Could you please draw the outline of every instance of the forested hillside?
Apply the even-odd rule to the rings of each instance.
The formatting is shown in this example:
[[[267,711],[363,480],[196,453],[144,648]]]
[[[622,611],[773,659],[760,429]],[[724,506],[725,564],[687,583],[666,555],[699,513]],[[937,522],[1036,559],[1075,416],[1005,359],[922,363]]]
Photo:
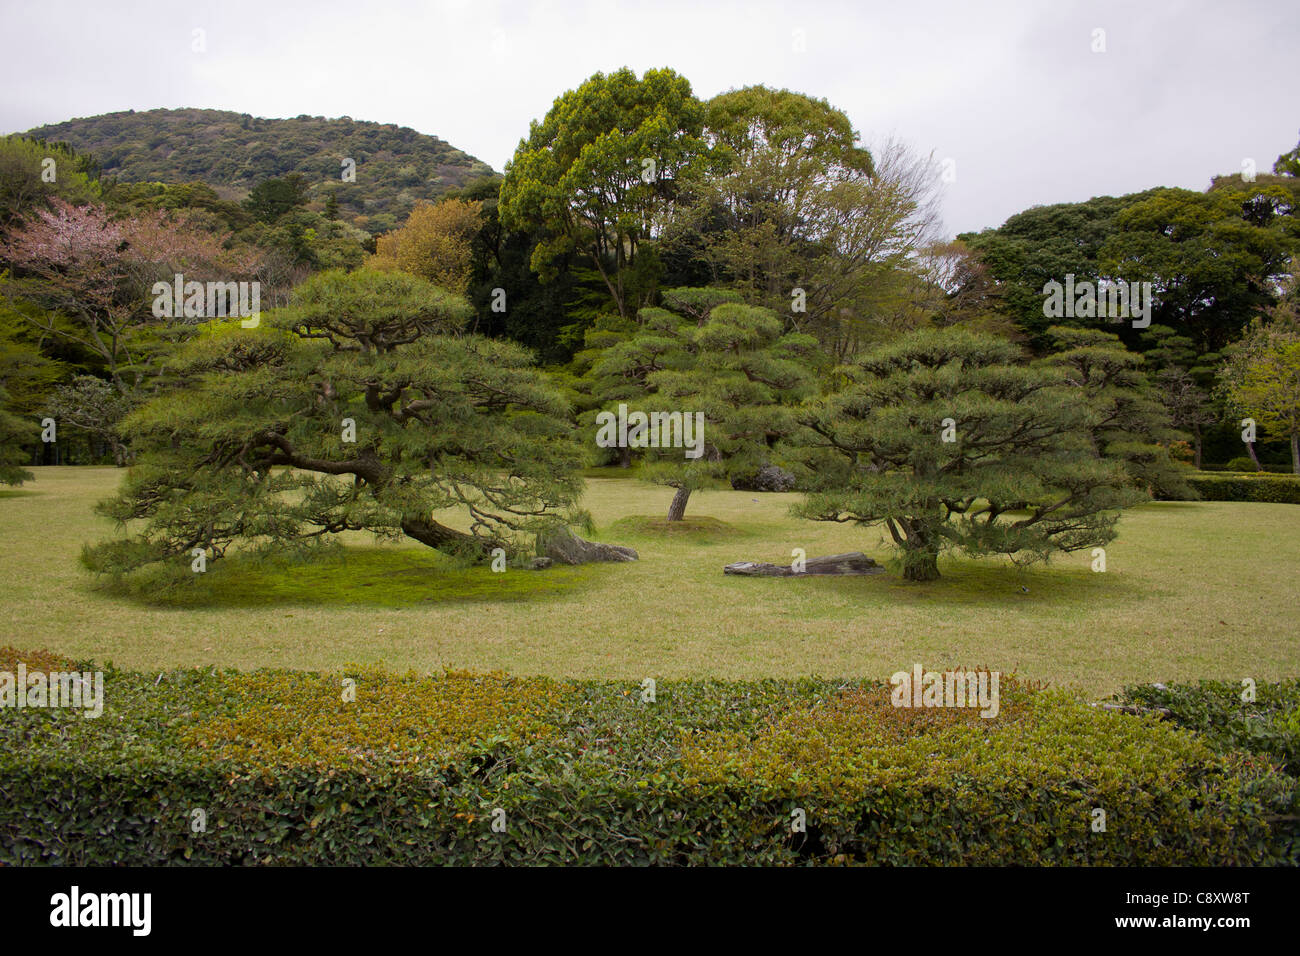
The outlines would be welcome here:
[[[309,183],[313,201],[324,202],[333,194],[342,217],[376,233],[402,222],[415,204],[492,172],[489,166],[436,137],[391,124],[301,115],[292,119],[266,119],[228,111],[204,109],[157,109],[113,113],[38,127],[25,134],[32,138],[69,144],[80,153],[92,153],[106,175],[127,182],[157,181],[175,184],[199,180],[219,189],[224,198],[242,199],[258,182],[298,172]],[[344,160],[355,160],[355,181],[346,181]]]

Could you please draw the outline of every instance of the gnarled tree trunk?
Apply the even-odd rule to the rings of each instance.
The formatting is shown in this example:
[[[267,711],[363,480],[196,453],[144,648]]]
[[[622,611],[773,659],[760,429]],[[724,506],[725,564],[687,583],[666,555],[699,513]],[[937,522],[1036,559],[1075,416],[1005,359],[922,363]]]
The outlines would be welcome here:
[[[402,520],[402,531],[409,537],[437,550],[444,551],[465,551],[485,558],[494,547],[505,547],[501,543],[456,531],[430,519],[410,516]]]
[[[937,564],[937,555],[929,552],[919,551],[910,551],[904,553],[903,564],[903,576],[906,580],[918,582],[937,580],[940,576]]]
[[[888,518],[885,524],[895,542],[901,549],[904,580],[920,582],[935,580],[941,577],[937,566],[938,548],[931,542],[937,542],[938,538],[928,519],[911,517],[907,518]]]

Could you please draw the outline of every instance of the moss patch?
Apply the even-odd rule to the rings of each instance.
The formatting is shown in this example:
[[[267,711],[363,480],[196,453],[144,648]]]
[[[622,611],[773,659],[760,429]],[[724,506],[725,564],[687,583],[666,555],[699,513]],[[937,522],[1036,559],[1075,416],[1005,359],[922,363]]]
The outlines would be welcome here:
[[[161,576],[102,586],[107,592],[153,607],[202,608],[245,608],[283,605],[320,606],[372,605],[380,607],[408,607],[469,602],[507,602],[542,599],[586,586],[600,571],[594,566],[557,566],[540,572],[511,568],[498,574],[486,566],[463,567],[445,556],[432,552],[377,547],[339,549],[336,553],[308,561],[268,561],[237,554],[210,564],[204,574],[167,580]]]
[[[719,519],[707,516],[690,516],[671,522],[662,517],[639,515],[620,519],[609,526],[608,533],[616,537],[621,534],[645,537],[664,537],[696,539],[707,542],[748,537],[751,533]]]

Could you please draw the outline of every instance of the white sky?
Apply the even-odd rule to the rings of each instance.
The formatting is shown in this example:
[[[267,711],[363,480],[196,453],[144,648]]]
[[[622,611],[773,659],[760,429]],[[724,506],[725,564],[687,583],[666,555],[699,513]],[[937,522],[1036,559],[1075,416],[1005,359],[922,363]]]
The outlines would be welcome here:
[[[1027,206],[1170,185],[1204,189],[1213,174],[1238,171],[1249,156],[1263,172],[1297,141],[1300,124],[1300,4],[1293,0],[1234,0],[1230,3],[925,0],[921,2],[714,0],[644,2],[533,0],[451,0],[399,3],[376,0],[209,0],[85,2],[0,0],[0,132],[19,132],[41,124],[132,108],[207,107],[280,118],[304,114],[398,123],[439,137],[501,170],[533,118],[542,117],[556,96],[598,70],[669,66],[688,78],[699,97],[758,82],[824,97],[847,113],[868,146],[890,134],[955,165],[956,180],[946,187],[944,217],[951,233],[994,226]],[[1105,29],[1106,53],[1091,52],[1095,28]],[[205,30],[206,53],[191,50],[195,28]],[[796,51],[795,31],[802,31],[805,51]]]

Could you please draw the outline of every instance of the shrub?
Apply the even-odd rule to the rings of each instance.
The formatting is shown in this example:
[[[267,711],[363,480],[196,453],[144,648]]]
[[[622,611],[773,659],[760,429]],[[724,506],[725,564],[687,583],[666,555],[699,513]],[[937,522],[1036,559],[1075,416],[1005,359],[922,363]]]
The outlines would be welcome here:
[[[1266,473],[1287,475],[1294,474],[1290,463],[1280,464],[1261,462],[1261,469],[1257,469],[1252,461],[1248,458],[1232,458],[1228,464],[1202,463],[1201,470],[1207,472],[1222,472],[1256,474],[1261,470]]]
[[[886,684],[820,680],[663,682],[651,704],[636,684],[455,673],[401,676],[366,670],[343,675],[187,670],[156,676],[105,669],[105,715],[92,720],[64,710],[0,710],[0,864],[477,864],[502,863],[665,864],[1003,864],[1255,864],[1293,861],[1292,843],[1269,820],[1296,782],[1259,757],[1226,750],[1168,722],[1101,711],[1070,694],[1003,678],[999,716],[983,720],[970,710],[894,708]],[[0,650],[0,662],[64,666],[57,658]],[[1095,808],[1106,809],[1107,831],[1091,832]],[[355,702],[341,700],[345,676],[357,681]],[[794,810],[806,813],[806,831],[791,828]]]
[[[1253,701],[1242,700],[1247,688],[1241,683],[1203,680],[1194,685],[1157,686],[1151,685],[1126,687],[1120,700],[1148,708],[1166,710],[1170,720],[1178,725],[1195,731],[1221,751],[1239,750],[1277,758],[1290,775],[1300,776],[1300,678],[1275,683],[1255,683]]]
[[[1164,712],[1169,723],[1195,732],[1223,754],[1245,753],[1256,756],[1261,764],[1278,766],[1286,775],[1273,777],[1256,792],[1271,808],[1270,818],[1277,844],[1290,847],[1282,852],[1294,859],[1300,857],[1300,785],[1295,778],[1300,775],[1300,678],[1273,683],[1255,683],[1253,700],[1242,700],[1247,687],[1239,682],[1203,680],[1194,685],[1151,685],[1127,687],[1119,698],[1126,703]]]
[[[1189,478],[1188,482],[1203,500],[1222,501],[1289,503],[1300,503],[1300,476],[1255,473],[1247,475],[1199,475]]]

